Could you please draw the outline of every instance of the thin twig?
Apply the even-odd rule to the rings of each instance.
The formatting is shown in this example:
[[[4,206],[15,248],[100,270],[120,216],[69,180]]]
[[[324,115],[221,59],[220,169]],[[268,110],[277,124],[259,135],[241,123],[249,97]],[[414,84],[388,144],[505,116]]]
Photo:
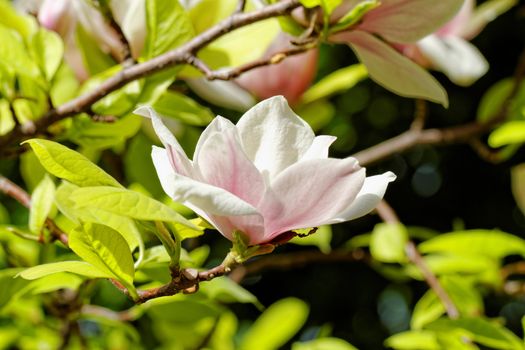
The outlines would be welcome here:
[[[410,241],[406,246],[406,250],[407,256],[412,263],[418,268],[423,275],[424,279],[440,300],[445,308],[446,312],[451,319],[455,319],[459,318],[459,312],[456,306],[448,294],[442,286],[437,278],[429,268],[422,257],[414,243]]]
[[[389,223],[399,223],[400,221],[396,213],[390,205],[383,198],[376,207],[376,210],[378,214],[384,222]]]
[[[415,105],[414,118],[412,123],[410,127],[411,130],[423,130],[428,112],[428,108],[427,103],[425,100],[421,99],[416,99],[415,101]]]
[[[194,56],[190,55],[187,59],[187,63],[193,66],[203,73],[208,80],[230,80],[235,78],[248,71],[261,67],[281,63],[286,57],[297,55],[305,52],[314,47],[312,46],[304,46],[300,47],[294,47],[276,53],[267,58],[259,59],[237,67],[221,69],[213,71],[201,60]]]
[[[284,15],[300,5],[299,0],[283,0],[255,11],[244,13],[236,13],[179,47],[142,63],[135,64],[125,68],[115,75],[102,82],[97,88],[47,112],[35,122],[34,130],[24,131],[19,125],[7,134],[0,137],[0,153],[4,153],[8,146],[24,138],[32,137],[46,130],[51,124],[71,116],[84,112],[89,111],[92,105],[110,93],[124,86],[129,82],[146,77],[152,74],[180,64],[187,63],[188,56],[194,54],[218,38],[238,28],[269,18]]]
[[[514,82],[511,91],[502,105],[499,111],[486,122],[482,123],[476,121],[457,126],[438,129],[430,129],[420,130],[418,125],[417,125],[399,135],[354,154],[354,157],[358,159],[361,165],[365,166],[372,164],[389,157],[392,155],[401,153],[418,145],[443,145],[461,142],[467,142],[489,131],[496,125],[504,121],[507,116],[510,106],[519,89],[525,75],[525,48],[521,54],[514,75]]]
[[[295,252],[278,254],[274,254],[266,256],[262,256],[257,259],[250,260],[242,265],[237,266],[229,275],[230,278],[239,284],[246,276],[255,275],[268,270],[287,270],[295,268],[299,268],[310,264],[317,263],[351,262],[368,261],[370,257],[363,251],[358,249],[353,251],[343,250],[335,250],[327,254],[316,250]]]
[[[246,0],[239,0],[236,8],[235,13],[240,13],[244,12],[246,5]]]

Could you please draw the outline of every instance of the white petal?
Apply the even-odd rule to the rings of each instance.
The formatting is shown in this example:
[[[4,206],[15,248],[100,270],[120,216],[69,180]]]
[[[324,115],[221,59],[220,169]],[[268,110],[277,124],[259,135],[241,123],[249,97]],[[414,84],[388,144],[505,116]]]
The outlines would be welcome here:
[[[335,223],[347,221],[355,219],[365,215],[374,209],[383,197],[387,188],[388,184],[396,179],[396,175],[391,172],[387,172],[381,175],[371,176],[366,178],[363,186],[355,199],[350,206],[334,218],[330,223]]]
[[[430,35],[417,43],[418,47],[427,59],[432,63],[434,68],[442,72],[448,76],[451,81],[461,86],[469,86],[482,76],[488,71],[489,65],[487,61],[475,46],[461,38],[454,36],[439,37],[435,35]]]
[[[200,209],[209,214],[224,215],[243,215],[258,214],[258,211],[252,206],[229,192],[217,187],[194,180],[188,177],[177,174],[169,165],[169,158],[166,150],[158,147],[153,147],[152,157],[159,179],[164,190],[173,200],[189,204]]]
[[[170,159],[168,164],[172,165],[176,172],[183,175],[193,177],[193,165],[176,139],[170,131],[164,124],[160,116],[149,106],[141,106],[134,111],[135,114],[150,118],[151,118],[153,127],[157,135],[162,143],[169,152]]]
[[[234,129],[235,125],[229,120],[220,116],[218,116],[212,120],[212,121],[201,134],[197,143],[194,154],[193,158],[194,160],[198,159],[202,147],[206,142],[209,137],[217,132],[223,132],[230,129]]]
[[[289,166],[297,162],[309,149],[314,139],[314,134],[310,126],[290,109],[285,98],[281,96],[275,96],[259,103],[243,115],[237,124],[239,132],[246,154],[254,163],[257,168],[268,178],[272,178]]]
[[[193,91],[202,98],[218,106],[242,112],[246,111],[256,103],[255,98],[248,92],[231,81],[221,81],[217,80],[213,81],[209,81],[204,78],[199,78],[197,79],[187,79],[186,82]]]
[[[334,136],[324,135],[319,136],[315,137],[311,146],[302,157],[301,161],[305,160],[314,159],[322,159],[328,157],[329,148],[332,143],[338,138]]]

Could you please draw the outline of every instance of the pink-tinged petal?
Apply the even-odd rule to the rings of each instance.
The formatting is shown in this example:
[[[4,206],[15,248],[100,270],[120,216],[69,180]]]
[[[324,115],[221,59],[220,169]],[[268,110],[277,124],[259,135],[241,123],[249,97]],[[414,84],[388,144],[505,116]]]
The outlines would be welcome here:
[[[186,79],[186,82],[193,91],[202,98],[216,105],[241,112],[244,112],[257,103],[256,99],[247,91],[234,82],[228,81],[221,81],[217,80],[213,81],[209,81],[204,78],[193,78],[189,79]]]
[[[467,25],[472,15],[475,5],[475,0],[465,0],[462,7],[452,20],[451,20],[438,30],[434,33],[439,36],[461,36],[461,32]]]
[[[332,224],[352,220],[365,215],[372,211],[378,204],[384,196],[388,184],[396,179],[396,176],[391,172],[387,172],[381,175],[372,176],[365,179],[363,186],[355,199],[350,206],[340,213],[330,221],[327,223]]]
[[[269,241],[281,233],[293,229],[319,226],[329,222],[355,199],[363,184],[365,177],[365,168],[360,168],[355,158],[339,159],[316,159],[299,162],[284,170],[272,183],[272,191],[270,196],[265,197],[259,209],[264,216],[266,229],[265,240]]]
[[[305,160],[314,159],[319,159],[328,158],[329,148],[334,141],[338,138],[334,136],[324,135],[316,136],[310,147],[302,157],[301,161]]]
[[[198,208],[204,212],[213,215],[229,216],[258,214],[257,209],[231,193],[223,189],[177,174],[169,164],[169,158],[165,149],[154,146],[152,152],[152,159],[162,186],[166,194],[174,200],[182,203],[192,208]]]
[[[448,100],[446,92],[436,79],[426,71],[415,63],[408,59],[379,39],[368,33],[356,30],[354,31],[341,33],[334,36],[333,40],[340,42],[348,42],[358,57],[365,65],[369,72],[371,78],[381,85],[399,95],[406,97],[417,98],[421,98],[440,103],[447,108]]]
[[[70,27],[68,23],[74,22],[74,18],[71,18],[71,0],[44,0],[38,12],[38,20],[41,25],[46,28],[57,32],[64,35],[65,27]]]
[[[277,64],[261,67],[248,72],[241,75],[236,81],[239,85],[249,91],[260,99],[266,99],[276,95],[283,95],[292,106],[299,102],[300,98],[312,82],[315,77],[317,65],[318,53],[318,49],[314,49],[302,54],[289,57]],[[280,33],[273,42],[263,57],[269,58],[276,53],[292,48],[290,41],[292,37],[284,33]]]
[[[198,156],[194,161],[199,170],[203,181],[216,187],[222,188],[255,207],[258,205],[267,188],[261,174],[251,161],[247,157],[242,148],[240,142],[236,129],[232,128],[227,130],[216,132],[209,136],[206,141],[202,146]]]
[[[463,0],[383,0],[379,6],[365,15],[358,29],[377,34],[390,42],[407,43],[414,42],[434,32],[448,22],[459,10],[463,4]]]
[[[461,38],[453,36],[440,37],[431,35],[418,42],[418,47],[428,60],[430,61],[433,68],[442,72],[454,83],[461,86],[469,86],[481,77],[488,71],[489,65],[485,58],[475,46]]]
[[[134,114],[140,115],[149,118],[151,118],[153,127],[160,140],[168,152],[169,158],[169,162],[176,172],[182,175],[190,177],[194,177],[193,165],[176,139],[170,131],[164,124],[160,116],[149,106],[141,106],[134,111]]]
[[[210,136],[216,133],[221,133],[231,129],[235,129],[235,125],[229,120],[220,116],[218,116],[212,120],[212,121],[201,134],[197,143],[194,154],[193,158],[194,160],[198,159],[202,147],[206,142]]]
[[[303,156],[310,147],[314,139],[314,134],[310,126],[293,112],[283,96],[275,96],[259,103],[244,114],[239,121],[237,125],[244,149],[249,159],[253,161],[256,167],[268,178],[273,178],[283,170],[295,163]]]

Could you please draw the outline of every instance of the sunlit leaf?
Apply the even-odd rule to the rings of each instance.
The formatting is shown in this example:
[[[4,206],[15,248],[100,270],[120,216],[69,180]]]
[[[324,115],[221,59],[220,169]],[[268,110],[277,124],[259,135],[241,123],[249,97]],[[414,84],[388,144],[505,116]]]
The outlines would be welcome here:
[[[467,256],[478,255],[496,259],[500,259],[508,255],[517,254],[525,256],[525,241],[519,237],[496,230],[469,230],[467,231],[459,231],[440,235],[427,241],[421,243],[417,248],[423,253],[427,253],[438,252],[446,254],[453,254]]]
[[[278,301],[267,308],[263,313],[246,332],[240,344],[239,348],[243,350],[271,350],[278,349],[294,336],[298,332],[305,322],[307,318],[309,310],[308,306],[301,300],[294,298],[286,298]],[[286,323],[281,321],[286,319]]]
[[[113,276],[100,270],[91,264],[81,261],[60,261],[62,262],[46,263],[48,264],[37,265],[24,270],[17,275],[28,280],[32,280],[55,274],[64,272],[68,272],[92,278],[100,278],[111,277]]]
[[[133,285],[134,273],[133,261],[130,249],[122,236],[116,231],[104,225],[87,223],[81,226],[71,232],[69,236],[69,244],[71,249],[84,260],[91,264],[104,273],[120,281],[133,294],[135,293]]]
[[[32,195],[29,222],[29,229],[35,234],[40,234],[45,222],[53,207],[54,203],[55,189],[55,184],[47,174],[35,189]]]
[[[164,204],[138,192],[119,188],[102,186],[96,187],[85,187],[77,189],[72,193],[71,198],[76,204],[76,208],[84,208],[89,207],[119,215],[141,220],[176,222],[194,229],[198,229],[195,225],[190,222],[172,209]]]
[[[337,338],[322,338],[304,342],[297,342],[292,344],[292,350],[358,350],[353,346],[344,340]]]
[[[408,234],[405,227],[400,224],[383,223],[376,225],[372,233],[370,244],[370,252],[374,258],[382,262],[392,263],[395,262],[406,262],[406,257],[405,248],[408,241]]]
[[[113,186],[122,187],[117,181],[103,170],[82,155],[58,143],[52,141],[41,139],[32,139],[25,142],[29,144],[45,169],[50,173],[58,177],[66,180],[80,186]]]

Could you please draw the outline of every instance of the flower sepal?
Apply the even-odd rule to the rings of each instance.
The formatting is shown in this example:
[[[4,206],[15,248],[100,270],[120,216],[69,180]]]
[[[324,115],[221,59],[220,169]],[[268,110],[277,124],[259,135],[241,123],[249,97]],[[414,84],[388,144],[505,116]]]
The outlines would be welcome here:
[[[240,264],[255,256],[262,255],[270,253],[275,249],[276,245],[267,243],[258,245],[249,246],[249,237],[244,233],[236,229],[233,233],[233,246],[230,255],[235,261],[235,262]]]

